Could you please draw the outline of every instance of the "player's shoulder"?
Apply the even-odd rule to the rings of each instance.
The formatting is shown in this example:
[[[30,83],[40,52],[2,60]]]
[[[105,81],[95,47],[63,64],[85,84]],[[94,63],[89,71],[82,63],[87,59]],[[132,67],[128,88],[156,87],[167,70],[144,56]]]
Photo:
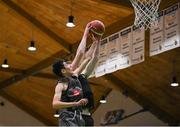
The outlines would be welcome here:
[[[59,90],[63,91],[67,89],[68,85],[68,83],[66,82],[58,82],[55,89],[59,91]]]
[[[58,89],[64,86],[62,85],[65,83],[58,82],[56,86],[56,89]]]

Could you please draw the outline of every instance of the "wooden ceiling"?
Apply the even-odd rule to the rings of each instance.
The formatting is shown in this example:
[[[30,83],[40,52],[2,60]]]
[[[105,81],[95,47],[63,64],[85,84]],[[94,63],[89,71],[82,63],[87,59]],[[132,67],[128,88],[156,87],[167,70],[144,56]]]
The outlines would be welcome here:
[[[54,112],[51,105],[52,99],[57,78],[51,73],[51,65],[56,59],[69,58],[73,54],[82,36],[86,24],[91,20],[98,19],[104,22],[106,27],[105,37],[128,26],[133,24],[134,18],[133,8],[128,1],[108,0],[74,0],[73,9],[72,13],[75,17],[76,28],[67,28],[65,25],[70,12],[71,2],[70,0],[8,0],[0,0],[0,32],[0,60],[7,58],[10,65],[10,69],[4,69],[0,68],[0,94],[47,125],[58,125],[57,119],[52,116]],[[99,104],[99,100],[102,95],[107,95],[112,89],[121,90],[128,90],[130,97],[140,104],[149,108],[149,110],[162,120],[169,123],[180,122],[180,112],[178,109],[180,106],[180,87],[174,88],[169,86],[172,74],[172,59],[176,59],[176,69],[179,82],[180,80],[180,66],[178,66],[180,62],[180,49],[178,48],[158,55],[153,57],[149,57],[148,52],[149,39],[146,35],[146,57],[145,62],[99,78],[93,78],[89,80],[94,93],[96,108]],[[177,0],[162,0],[160,7],[161,10],[179,1]],[[32,38],[32,33],[37,47],[37,52],[29,52],[27,49]]]
[[[132,10],[122,6],[112,6],[112,4],[105,2],[93,0],[74,0],[74,3],[72,7],[72,13],[75,18],[76,27],[72,29],[67,29],[66,25],[65,25],[67,21],[67,16],[71,15],[70,14],[71,2],[70,0],[42,0],[44,1],[36,0],[24,0],[26,1],[20,0],[13,0],[13,2],[14,2],[24,9],[42,23],[59,36],[64,38],[67,41],[72,44],[77,42],[80,40],[87,22],[97,19],[102,20],[105,24],[107,26],[115,22],[118,18],[123,18],[132,13]]]

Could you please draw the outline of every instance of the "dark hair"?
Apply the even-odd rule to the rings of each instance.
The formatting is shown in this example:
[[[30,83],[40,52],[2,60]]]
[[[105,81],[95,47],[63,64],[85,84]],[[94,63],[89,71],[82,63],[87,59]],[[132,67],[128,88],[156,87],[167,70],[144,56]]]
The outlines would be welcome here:
[[[52,69],[53,73],[59,77],[64,77],[62,73],[61,74],[61,69],[62,69],[66,68],[64,66],[64,60],[60,60],[60,61],[55,62],[52,67]]]

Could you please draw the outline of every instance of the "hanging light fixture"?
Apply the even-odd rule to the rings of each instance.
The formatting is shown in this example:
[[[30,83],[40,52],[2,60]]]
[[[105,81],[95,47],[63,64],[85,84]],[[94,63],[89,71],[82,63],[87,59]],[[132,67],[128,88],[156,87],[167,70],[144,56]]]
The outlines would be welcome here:
[[[58,118],[59,117],[59,113],[56,109],[56,111],[54,115],[55,118]]]
[[[171,87],[172,85],[172,87],[176,87],[179,86],[179,82],[178,84],[177,79],[175,75],[172,79]]]
[[[66,24],[67,27],[72,27],[70,28],[75,27],[74,20],[74,16],[72,14],[73,0],[71,0],[71,7],[70,12],[70,16],[68,16],[68,22]]]
[[[70,15],[69,17],[68,15],[68,21],[66,25],[68,27],[75,27],[74,20],[74,16]]]
[[[8,62],[7,59],[4,59],[4,61],[2,65],[1,64],[2,68],[9,68]]]
[[[32,41],[30,41],[30,46],[28,48],[29,51],[36,51],[35,43],[32,39]]]
[[[29,51],[36,51],[35,43],[34,38],[34,33],[33,24],[31,29],[32,29],[31,37],[30,46],[28,48]]]
[[[102,104],[108,103],[107,102],[105,98],[105,96],[102,96],[100,102]]]
[[[175,57],[174,60],[172,62],[172,75],[173,75],[171,84],[169,84],[173,87],[175,87],[179,86],[179,82],[178,84],[177,79],[175,69]]]

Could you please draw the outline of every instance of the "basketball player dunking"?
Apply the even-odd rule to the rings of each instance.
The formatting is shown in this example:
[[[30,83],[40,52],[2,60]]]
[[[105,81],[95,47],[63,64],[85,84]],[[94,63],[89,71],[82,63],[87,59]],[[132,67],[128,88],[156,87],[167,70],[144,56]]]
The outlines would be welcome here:
[[[104,32],[104,26],[102,22],[96,20],[87,24],[83,37],[77,51],[74,61],[70,64],[65,63],[67,62],[59,61],[53,65],[53,71],[58,77],[59,75],[59,80],[56,87],[53,102],[53,107],[56,109],[60,109],[60,125],[67,126],[81,126],[85,125],[89,126],[93,126],[93,120],[90,113],[90,110],[94,107],[93,96],[92,92],[88,83],[87,79],[93,70],[97,61],[98,52],[98,48],[100,40]],[[80,61],[83,56],[82,52],[85,52],[87,37],[90,37],[93,42],[90,48],[85,54],[84,60],[83,61],[81,65],[77,68],[77,65]]]

